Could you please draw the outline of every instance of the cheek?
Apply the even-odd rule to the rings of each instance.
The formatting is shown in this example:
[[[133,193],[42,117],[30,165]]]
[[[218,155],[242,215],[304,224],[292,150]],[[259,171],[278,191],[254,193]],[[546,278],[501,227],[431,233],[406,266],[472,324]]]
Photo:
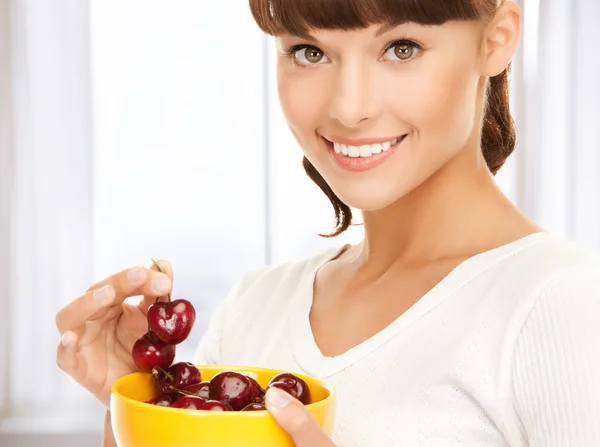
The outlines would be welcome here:
[[[406,123],[415,129],[419,140],[426,143],[428,147],[442,151],[455,152],[466,144],[474,129],[476,108],[476,89],[477,81],[472,72],[457,63],[422,71],[427,74],[415,80],[407,90],[405,100],[396,102],[404,112]]]
[[[316,77],[282,71],[278,73],[277,89],[281,107],[284,116],[289,127],[297,138],[301,140],[314,136],[314,130],[318,127],[319,117],[319,112],[323,106],[321,103],[323,100],[317,92],[322,91]]]

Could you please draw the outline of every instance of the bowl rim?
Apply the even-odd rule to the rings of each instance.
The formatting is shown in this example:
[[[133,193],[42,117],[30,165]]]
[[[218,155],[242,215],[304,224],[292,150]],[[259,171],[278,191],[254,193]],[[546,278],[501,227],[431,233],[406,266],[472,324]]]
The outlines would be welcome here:
[[[329,392],[329,395],[323,399],[304,406],[309,410],[327,405],[336,398],[336,390],[334,386],[316,377],[288,370],[283,370],[271,368],[266,368],[253,366],[200,364],[195,366],[200,369],[209,369],[213,370],[218,369],[222,371],[230,370],[236,372],[259,372],[290,373],[296,375],[304,380],[316,381],[320,387]],[[187,409],[158,406],[152,406],[152,411],[160,411],[184,413],[198,417],[203,416],[223,415],[223,417],[230,417],[243,415],[245,417],[263,417],[271,414],[267,410],[249,411],[245,412],[237,411],[227,411],[219,412],[215,411]],[[109,408],[112,407],[113,398],[121,399],[135,406],[146,408],[150,405],[144,402],[126,396],[116,389],[122,381],[134,375],[147,375],[148,373],[139,372],[130,373],[115,380],[111,385],[111,396]]]

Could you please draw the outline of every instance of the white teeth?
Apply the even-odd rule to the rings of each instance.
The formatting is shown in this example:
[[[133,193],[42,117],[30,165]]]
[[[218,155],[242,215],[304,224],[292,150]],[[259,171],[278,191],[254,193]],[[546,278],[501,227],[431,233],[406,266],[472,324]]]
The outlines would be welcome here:
[[[360,147],[352,146],[348,146],[348,156],[351,157],[356,158],[360,156]]]
[[[375,144],[359,146],[348,146],[344,144],[336,143],[334,141],[333,145],[335,153],[344,155],[355,158],[360,157],[366,158],[372,155],[381,153],[383,151],[387,151],[393,146],[401,139],[395,137],[392,141],[379,144]]]
[[[372,155],[371,145],[364,145],[359,148],[359,153],[361,157],[367,157],[371,155]]]

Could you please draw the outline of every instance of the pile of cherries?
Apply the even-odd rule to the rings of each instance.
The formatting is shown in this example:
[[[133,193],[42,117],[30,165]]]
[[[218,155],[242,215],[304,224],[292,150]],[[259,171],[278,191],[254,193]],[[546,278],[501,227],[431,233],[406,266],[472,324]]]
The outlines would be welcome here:
[[[196,313],[192,303],[184,299],[171,300],[170,294],[167,302],[156,301],[147,311],[148,331],[133,345],[132,354],[134,362],[140,371],[152,374],[154,384],[158,395],[145,403],[161,406],[177,408],[216,411],[252,411],[265,410],[264,396],[267,388],[274,387],[282,389],[306,405],[310,403],[310,391],[305,381],[290,373],[279,373],[271,379],[265,390],[250,376],[232,371],[224,371],[217,374],[209,381],[202,381],[201,371],[190,362],[173,363],[176,352],[176,345],[186,340],[190,333],[196,318]],[[158,270],[162,272],[158,264],[154,262]]]

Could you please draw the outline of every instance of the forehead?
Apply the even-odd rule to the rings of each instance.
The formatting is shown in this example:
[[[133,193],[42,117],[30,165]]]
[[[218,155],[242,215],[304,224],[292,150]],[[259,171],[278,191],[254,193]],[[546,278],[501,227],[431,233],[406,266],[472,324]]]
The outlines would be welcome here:
[[[410,22],[425,25],[440,25],[452,20],[474,20],[482,17],[482,12],[478,6],[481,1],[496,1],[493,0],[329,0],[250,0],[251,10],[260,27],[266,32],[272,35],[288,34],[307,38],[310,30],[354,30],[365,29],[375,24],[384,27],[393,27],[403,23]]]
[[[276,36],[277,39],[283,39],[299,37],[305,40],[317,42],[323,37],[328,36],[338,36],[342,37],[354,34],[363,36],[370,36],[374,38],[377,38],[383,35],[401,25],[409,26],[414,24],[408,22],[406,23],[392,24],[388,23],[380,24],[373,24],[363,28],[343,29],[331,29],[327,28],[317,29],[309,29],[301,34],[295,34],[285,31]]]
[[[383,43],[387,43],[391,39],[395,40],[402,39],[413,40],[427,46],[433,45],[438,46],[442,43],[466,45],[466,41],[481,42],[482,32],[486,29],[480,21],[450,21],[440,25],[424,25],[411,22],[403,23],[398,25],[382,24],[373,25],[363,28],[348,30],[317,29],[311,30],[301,36],[289,33],[281,33],[274,38],[282,46],[300,41],[320,46],[325,45],[331,47],[345,47],[349,45],[353,48],[375,45],[379,46]]]

